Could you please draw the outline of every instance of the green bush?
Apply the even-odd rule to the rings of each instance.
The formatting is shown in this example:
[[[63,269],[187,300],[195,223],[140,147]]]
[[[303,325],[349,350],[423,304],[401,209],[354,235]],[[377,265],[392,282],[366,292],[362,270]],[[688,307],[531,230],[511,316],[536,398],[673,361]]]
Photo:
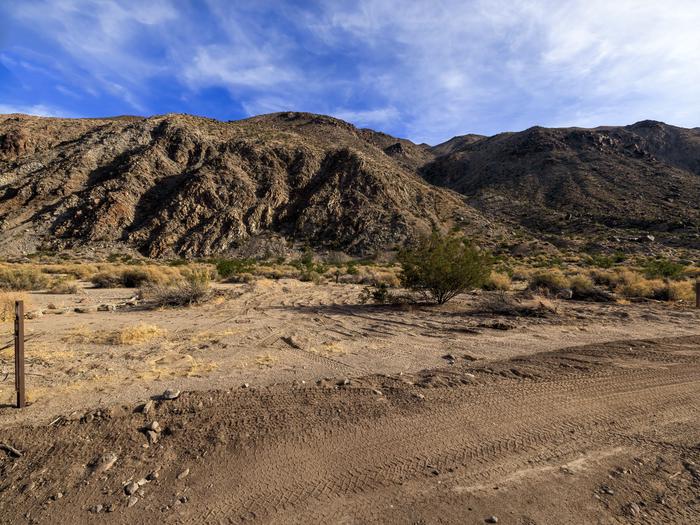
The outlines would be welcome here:
[[[682,274],[685,268],[684,265],[673,261],[661,259],[648,261],[644,266],[645,275],[649,278],[677,278]]]
[[[219,276],[225,279],[244,273],[251,273],[255,265],[255,261],[251,259],[223,259],[216,262],[216,268]]]
[[[464,291],[482,286],[490,275],[492,264],[491,256],[478,250],[464,239],[452,234],[445,236],[435,231],[428,237],[423,239],[411,248],[401,250],[398,255],[398,260],[402,268],[400,279],[403,286],[411,290],[426,294],[439,304],[444,304]]]

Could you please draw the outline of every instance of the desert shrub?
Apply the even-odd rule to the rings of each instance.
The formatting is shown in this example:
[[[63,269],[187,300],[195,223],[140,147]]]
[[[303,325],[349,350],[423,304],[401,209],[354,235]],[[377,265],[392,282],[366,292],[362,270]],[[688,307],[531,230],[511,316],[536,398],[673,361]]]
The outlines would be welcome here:
[[[444,236],[434,230],[431,236],[423,239],[413,247],[401,250],[397,256],[402,268],[400,279],[402,285],[409,289],[430,296],[437,304],[444,304],[459,294],[473,288],[482,286],[491,273],[492,259],[488,254],[482,253],[465,240],[452,234]]]
[[[49,265],[41,265],[41,271],[48,274],[62,274],[74,277],[76,279],[84,280],[88,279],[99,271],[96,265],[90,264],[53,264]]]
[[[673,261],[662,259],[648,260],[644,266],[644,271],[647,278],[669,278],[671,279],[679,277],[683,272],[685,268],[684,265]]]
[[[551,268],[546,270],[540,270],[532,274],[530,278],[529,288],[533,290],[539,290],[556,295],[571,287],[568,278],[564,275],[562,271],[556,268]]]
[[[574,296],[585,296],[590,294],[595,291],[595,285],[592,279],[588,276],[584,274],[577,274],[569,277],[569,286],[573,292]]]
[[[355,275],[359,274],[358,265],[356,261],[351,261],[347,263],[346,268],[346,273],[349,275]]]
[[[373,302],[379,304],[385,304],[390,302],[390,297],[389,286],[384,283],[379,283],[373,286],[369,286],[364,288],[360,295],[360,302],[364,304],[369,302]]]
[[[167,331],[155,325],[142,323],[137,325],[125,327],[119,330],[106,333],[104,339],[105,343],[120,345],[132,345],[145,343],[158,338],[164,337]]]
[[[216,269],[219,276],[224,279],[228,279],[244,273],[251,273],[255,266],[255,261],[251,259],[247,259],[223,259],[216,262]]]
[[[91,276],[90,280],[95,287],[102,288],[122,287],[131,288],[139,288],[148,284],[165,284],[176,281],[182,277],[182,273],[179,269],[167,266],[155,266],[157,265],[135,267],[133,266],[127,266],[123,267],[110,265],[102,265],[97,273]]]
[[[598,270],[594,269],[589,272],[590,277],[596,285],[600,285],[609,287],[613,288],[619,284],[621,280],[620,272],[618,272],[607,270]]]
[[[36,268],[28,266],[8,266],[0,268],[0,289],[12,291],[33,290],[39,290],[48,286],[50,280],[48,276],[43,273]]]
[[[630,270],[626,270],[620,273],[620,282],[616,287],[615,291],[627,298],[665,298],[664,292],[666,285],[661,279],[647,279],[643,276]]]
[[[14,292],[0,291],[0,322],[5,323],[11,322],[14,320],[15,310],[15,301],[23,301],[24,303],[25,312],[31,310],[31,300],[27,294],[19,292]]]
[[[47,293],[52,294],[74,294],[78,292],[79,288],[78,283],[74,279],[70,278],[59,278],[53,280],[47,289]]]
[[[120,281],[122,286],[128,288],[138,288],[149,282],[155,282],[158,280],[154,278],[153,273],[143,268],[129,268],[121,272]]]
[[[194,272],[193,273],[174,282],[165,284],[154,283],[141,288],[139,294],[142,299],[155,307],[168,306],[189,306],[202,303],[211,297],[211,289],[209,277],[205,272]]]
[[[484,285],[484,289],[494,291],[492,290],[497,290],[506,291],[510,290],[512,284],[512,280],[508,274],[500,272],[492,271],[489,277]]]
[[[299,275],[299,279],[303,282],[312,282],[317,285],[321,285],[324,281],[322,276],[319,272],[312,270],[302,270]]]
[[[478,307],[480,312],[497,315],[509,316],[532,317],[544,317],[557,313],[556,305],[550,300],[544,297],[536,295],[529,297],[515,297],[503,291],[499,291],[491,294],[486,294],[482,299]]]
[[[90,280],[93,285],[98,288],[112,288],[121,286],[121,275],[117,273],[106,271],[102,271],[93,275]]]
[[[679,281],[675,282],[669,282],[667,285],[667,290],[668,300],[673,301],[681,301],[691,303],[695,301],[695,292],[694,283],[690,281]]]

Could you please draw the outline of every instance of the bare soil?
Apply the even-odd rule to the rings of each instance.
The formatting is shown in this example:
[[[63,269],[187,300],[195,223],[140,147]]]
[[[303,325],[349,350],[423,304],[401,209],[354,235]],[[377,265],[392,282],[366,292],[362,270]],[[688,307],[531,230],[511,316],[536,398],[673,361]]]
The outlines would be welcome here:
[[[28,322],[28,379],[34,403],[24,411],[0,407],[0,442],[20,450],[20,458],[0,449],[0,523],[77,523],[102,521],[120,523],[482,523],[493,514],[502,523],[694,523],[700,519],[700,331],[696,312],[650,304],[620,305],[561,302],[556,315],[545,318],[496,318],[479,312],[480,297],[468,295],[443,308],[365,306],[357,304],[358,287],[264,281],[227,287],[228,299],[193,309],[50,314]],[[167,331],[161,338],[133,346],[71,341],[138,323],[154,324]],[[128,298],[129,290],[85,290],[83,306]],[[110,452],[118,459],[108,471],[96,467],[96,459]],[[158,396],[167,386],[184,390],[178,399],[166,402]],[[155,420],[160,424],[157,442],[149,442],[144,427]],[[144,479],[130,498],[124,486]],[[147,415],[140,408],[151,397],[155,405]],[[0,388],[6,402],[12,385],[5,381]],[[35,303],[62,299],[36,295]],[[76,298],[63,297],[66,308]]]

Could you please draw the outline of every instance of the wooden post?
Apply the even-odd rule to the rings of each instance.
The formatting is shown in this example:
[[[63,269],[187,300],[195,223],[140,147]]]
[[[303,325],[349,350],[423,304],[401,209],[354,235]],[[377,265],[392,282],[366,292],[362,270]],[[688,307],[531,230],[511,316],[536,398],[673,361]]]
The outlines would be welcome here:
[[[15,301],[15,323],[14,327],[15,337],[15,385],[17,396],[17,408],[22,408],[26,406],[25,385],[24,358],[24,305],[23,301]]]
[[[695,284],[696,304],[696,308],[700,308],[700,279],[698,279]]]

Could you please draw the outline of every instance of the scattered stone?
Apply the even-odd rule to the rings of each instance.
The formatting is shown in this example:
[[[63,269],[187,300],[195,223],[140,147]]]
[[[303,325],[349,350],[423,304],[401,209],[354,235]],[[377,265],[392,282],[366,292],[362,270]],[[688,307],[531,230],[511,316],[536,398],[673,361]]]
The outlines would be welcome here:
[[[144,427],[147,431],[148,430],[156,432],[160,432],[161,428],[158,422],[157,421],[153,421],[149,423]]]
[[[154,405],[154,401],[153,400],[149,400],[142,406],[141,411],[142,413],[147,414],[152,410]]]
[[[630,503],[627,508],[629,514],[633,516],[637,516],[641,513],[641,509],[638,504],[634,503]]]
[[[129,508],[135,505],[139,500],[140,499],[136,496],[133,496],[133,495],[129,497],[127,504],[127,508]]]
[[[55,494],[52,499],[55,501],[55,500],[59,500],[59,499],[63,498],[63,493],[61,492],[59,492]]]
[[[57,308],[57,306],[53,303],[48,303],[46,307],[47,309],[52,310],[56,310]]]
[[[153,471],[146,476],[146,479],[149,481],[154,481],[158,479],[159,477],[159,472],[157,471]]]
[[[456,359],[456,357],[452,354],[447,354],[442,356],[442,359],[454,362]]]
[[[97,307],[97,311],[102,311],[100,312],[109,311],[116,311],[116,305],[110,304],[102,304]]]
[[[250,387],[249,383],[244,383],[243,385],[242,383],[242,388],[246,389]]]
[[[12,457],[18,458],[22,456],[22,452],[15,448],[5,443],[0,443],[0,450],[2,450]]]
[[[141,487],[149,483],[149,480],[146,478],[142,478],[135,483],[140,487]]]
[[[601,488],[601,491],[606,494],[610,495],[614,495],[614,491],[609,487],[607,485],[603,485]]]
[[[43,317],[44,313],[42,310],[35,310],[25,314],[25,318],[29,320],[38,319],[42,317]]]
[[[190,471],[190,469],[188,468],[182,471],[177,475],[177,479],[179,480],[183,479],[189,475]]]
[[[180,395],[180,390],[176,389],[168,389],[162,394],[162,398],[166,400],[173,400],[177,399]]]
[[[93,505],[90,509],[90,512],[95,513],[99,513],[103,511],[103,505],[99,504],[94,506]]]
[[[130,496],[134,494],[139,489],[139,485],[134,482],[130,482],[124,486],[124,492],[128,495]]]
[[[425,399],[425,397],[424,395],[419,393],[416,393],[412,396],[418,399],[423,400]]]
[[[93,462],[93,472],[98,474],[103,473],[111,469],[116,462],[118,458],[116,454],[110,452],[105,454],[98,458]]]
[[[159,436],[157,432],[151,430],[147,430],[146,432],[146,436],[150,444],[155,444],[159,441]]]
[[[377,389],[373,389],[372,392],[373,394],[381,396],[383,395],[383,393],[382,391]]]
[[[81,307],[76,307],[74,308],[74,312],[79,313],[89,313],[97,311],[97,307],[95,306],[79,306]]]
[[[485,519],[485,522],[488,523],[494,524],[499,522],[498,518],[495,516],[493,515]]]
[[[339,382],[339,386],[348,386],[351,384],[351,380],[347,378],[344,378],[343,380]]]

